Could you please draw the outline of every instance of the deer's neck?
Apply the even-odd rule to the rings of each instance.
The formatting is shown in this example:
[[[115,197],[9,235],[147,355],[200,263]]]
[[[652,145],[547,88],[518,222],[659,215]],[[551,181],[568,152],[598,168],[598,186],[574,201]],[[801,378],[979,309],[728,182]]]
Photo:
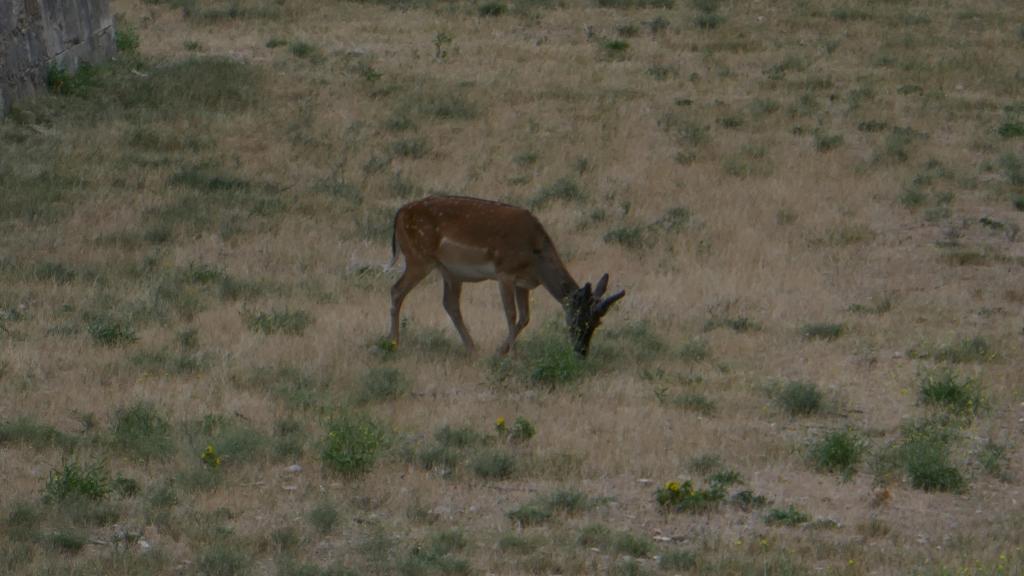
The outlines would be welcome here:
[[[538,267],[538,274],[541,282],[545,289],[551,294],[553,298],[564,306],[567,305],[568,298],[580,288],[577,283],[565,267],[557,253],[552,246],[542,252]]]

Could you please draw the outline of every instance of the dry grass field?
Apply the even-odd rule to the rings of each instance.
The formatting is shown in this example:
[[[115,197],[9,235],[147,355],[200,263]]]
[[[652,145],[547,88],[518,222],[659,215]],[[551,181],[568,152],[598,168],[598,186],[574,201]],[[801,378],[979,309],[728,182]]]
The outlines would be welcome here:
[[[0,129],[0,574],[404,575],[522,574],[1011,575],[1024,573],[1024,314],[1024,13],[1010,1],[524,0],[520,1],[112,0],[120,22],[118,61],[72,75],[52,70],[50,95],[15,109]],[[586,362],[574,357],[560,325],[562,310],[542,289],[534,292],[534,319],[509,359],[492,356],[506,330],[495,283],[466,286],[462,311],[484,354],[468,357],[441,305],[441,283],[435,274],[406,299],[402,347],[387,346],[389,291],[401,268],[389,268],[392,217],[398,205],[432,193],[456,193],[531,207],[581,283],[606,273],[628,296],[607,316]]]

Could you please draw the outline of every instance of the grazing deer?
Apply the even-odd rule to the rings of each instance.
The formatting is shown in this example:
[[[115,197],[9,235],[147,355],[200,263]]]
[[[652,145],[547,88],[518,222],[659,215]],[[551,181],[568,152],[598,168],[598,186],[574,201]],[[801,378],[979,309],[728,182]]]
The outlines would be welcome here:
[[[541,284],[564,308],[575,352],[582,356],[588,354],[591,337],[610,307],[624,296],[624,290],[603,299],[609,276],[603,275],[592,291],[590,282],[580,288],[563,264],[550,238],[538,220],[527,210],[507,204],[461,196],[432,196],[403,205],[395,215],[392,243],[393,266],[401,252],[405,259],[405,271],[391,289],[391,341],[397,346],[399,341],[400,309],[406,295],[436,267],[444,279],[443,304],[467,350],[474,353],[475,345],[463,321],[460,308],[461,287],[464,282],[497,280],[508,326],[508,335],[497,353],[506,354],[512,350],[516,338],[529,322],[529,292]]]

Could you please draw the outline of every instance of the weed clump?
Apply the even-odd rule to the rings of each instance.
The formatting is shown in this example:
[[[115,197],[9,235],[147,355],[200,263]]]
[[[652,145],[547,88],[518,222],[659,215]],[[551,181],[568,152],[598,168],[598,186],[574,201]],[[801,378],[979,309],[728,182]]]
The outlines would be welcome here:
[[[526,526],[542,524],[550,520],[560,513],[567,515],[571,515],[590,508],[596,503],[583,493],[575,490],[560,490],[536,498],[514,510],[507,513],[508,517],[521,526]]]
[[[243,318],[250,331],[269,335],[278,334],[301,336],[304,332],[314,321],[314,317],[309,313],[303,310],[274,310],[267,312],[242,311]]]
[[[817,385],[813,383],[800,381],[787,381],[777,388],[774,393],[774,401],[791,417],[811,415],[820,411],[823,404],[823,396]]]
[[[802,326],[800,330],[801,336],[806,340],[822,340],[831,341],[837,339],[845,333],[845,325],[838,323],[810,323]]]
[[[960,437],[960,433],[947,417],[934,417],[908,423],[902,427],[901,435],[897,442],[881,452],[875,463],[876,475],[883,478],[898,474],[906,477],[914,488],[930,492],[961,492],[967,488],[967,480],[961,472],[953,463],[953,447]]]
[[[48,476],[44,490],[44,499],[49,502],[61,502],[78,499],[96,501],[103,500],[111,491],[111,482],[108,471],[99,463],[84,466],[72,461],[65,461],[60,468],[51,470]]]
[[[975,379],[965,377],[961,378],[953,371],[946,369],[925,372],[921,376],[919,386],[919,398],[922,404],[939,407],[955,415],[969,418],[978,412],[982,406],[982,399],[979,384]]]
[[[363,402],[396,400],[406,393],[410,387],[409,381],[398,369],[387,367],[372,367],[360,380],[361,388],[359,399]]]
[[[839,473],[845,478],[849,478],[856,471],[856,467],[860,463],[867,448],[867,443],[859,433],[849,429],[831,431],[810,444],[809,451],[810,459],[816,469],[829,472]]]
[[[483,479],[492,480],[502,480],[510,478],[514,475],[518,467],[515,457],[510,453],[506,451],[498,449],[487,449],[475,455],[470,463],[470,467],[477,476]]]
[[[330,421],[326,427],[327,435],[323,441],[321,455],[324,465],[332,471],[346,475],[358,475],[369,471],[375,463],[381,452],[389,443],[389,435],[385,427],[367,416],[355,414],[342,414]]]
[[[811,518],[809,515],[799,510],[794,505],[790,505],[786,508],[772,508],[764,517],[765,524],[771,525],[795,526],[809,522]]]
[[[517,353],[508,357],[493,359],[490,364],[492,376],[498,382],[515,379],[528,383],[554,388],[575,383],[592,371],[593,359],[588,363],[573,350],[571,342],[560,327],[550,324],[541,331],[517,343]]]
[[[170,434],[170,426],[151,403],[139,402],[131,406],[117,410],[111,428],[114,446],[144,460],[155,459],[166,459],[173,454],[174,444]]]

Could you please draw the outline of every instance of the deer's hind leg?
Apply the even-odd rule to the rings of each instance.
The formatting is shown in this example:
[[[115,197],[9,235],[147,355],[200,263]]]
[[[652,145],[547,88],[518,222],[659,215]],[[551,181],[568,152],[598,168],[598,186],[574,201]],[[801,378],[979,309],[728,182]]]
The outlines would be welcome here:
[[[429,262],[414,260],[406,256],[406,266],[402,275],[391,289],[391,326],[390,341],[397,347],[399,343],[400,312],[403,301],[410,291],[414,288],[430,273],[434,266]]]

